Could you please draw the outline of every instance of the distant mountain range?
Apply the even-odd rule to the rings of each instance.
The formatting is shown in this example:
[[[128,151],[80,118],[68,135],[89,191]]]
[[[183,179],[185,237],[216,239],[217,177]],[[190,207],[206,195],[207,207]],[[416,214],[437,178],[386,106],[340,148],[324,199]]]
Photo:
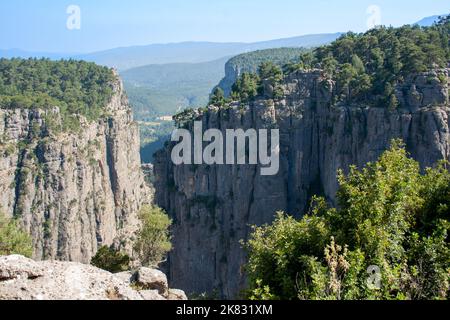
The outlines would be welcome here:
[[[232,42],[228,43],[208,42],[188,42],[161,44],[154,44],[143,46],[136,46],[116,48],[108,50],[85,54],[65,53],[31,52],[19,49],[14,49],[0,50],[0,57],[6,58],[19,57],[23,58],[34,57],[46,57],[52,59],[72,58],[94,62],[98,64],[114,67],[121,71],[137,67],[153,64],[194,63],[206,62],[216,60],[228,56],[235,56],[242,53],[259,50],[286,47],[303,47],[308,48],[322,45],[333,41],[343,33],[330,33],[328,34],[315,34],[251,43]],[[423,19],[415,23],[421,26],[429,26],[438,20],[439,15],[435,15]]]
[[[192,63],[154,64],[120,72],[120,75],[124,82],[127,93],[134,110],[135,118],[141,121],[153,121],[157,116],[170,115],[176,113],[178,109],[197,106],[203,106],[207,104],[211,90],[225,75],[224,66],[230,57],[225,57],[220,59],[208,62]]]
[[[436,22],[438,21],[440,16],[443,16],[441,15],[437,15],[433,16],[427,17],[415,23],[416,24],[420,26],[425,27],[431,26]]]
[[[27,58],[30,57],[47,57],[52,59],[71,58],[94,62],[98,64],[117,68],[119,70],[127,70],[132,68],[154,64],[185,63],[198,63],[212,61],[228,56],[232,56],[247,52],[264,49],[284,47],[313,47],[325,44],[333,41],[341,35],[341,33],[334,33],[330,34],[314,34],[282,39],[251,43],[241,43],[189,42],[162,44],[155,44],[144,46],[135,46],[119,48],[87,54],[65,54],[53,53],[31,52],[16,49],[10,50],[0,50],[0,57],[10,58],[15,57]]]
[[[14,58],[31,58],[29,57],[38,58],[48,58],[54,60],[69,58],[75,55],[75,54],[50,53],[48,52],[32,52],[19,49],[8,49],[4,50],[0,49],[0,58],[5,58],[9,59]]]

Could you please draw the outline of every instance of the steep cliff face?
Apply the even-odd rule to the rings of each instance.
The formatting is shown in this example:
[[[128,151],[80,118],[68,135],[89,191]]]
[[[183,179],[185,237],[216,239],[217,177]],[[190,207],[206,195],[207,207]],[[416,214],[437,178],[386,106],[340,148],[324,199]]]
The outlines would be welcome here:
[[[225,65],[225,74],[224,78],[220,81],[217,87],[221,88],[224,92],[225,96],[227,96],[227,97],[231,95],[232,87],[233,85],[239,77],[243,72],[241,67],[237,64],[233,63],[233,59],[230,59]]]
[[[32,235],[35,259],[59,259],[88,263],[100,246],[115,243],[126,248],[130,245],[128,240],[138,224],[136,216],[142,202],[149,201],[148,192],[140,167],[138,129],[132,119],[131,110],[122,89],[122,85],[118,80],[114,85],[114,93],[110,102],[105,108],[108,115],[95,122],[89,122],[80,117],[81,128],[78,132],[67,130],[55,130],[62,122],[59,108],[55,107],[47,110],[17,109],[0,109],[0,206],[7,215],[19,218],[28,232]]]
[[[316,194],[324,195],[332,204],[338,186],[336,175],[338,168],[346,171],[351,164],[361,166],[376,159],[387,148],[392,138],[402,138],[412,156],[420,162],[423,167],[431,166],[440,159],[450,160],[450,143],[449,70],[445,69],[411,77],[398,86],[396,92],[401,107],[395,110],[345,104],[333,105],[334,83],[318,71],[293,73],[285,79],[283,99],[277,101],[261,98],[246,106],[235,105],[228,109],[219,109],[212,107],[202,117],[203,129],[218,128],[224,132],[228,128],[280,128],[280,172],[274,176],[261,176],[258,165],[229,166],[225,165],[207,166],[173,165],[170,159],[172,144],[157,154],[155,166],[156,182],[156,203],[168,211],[174,220],[174,249],[168,261],[169,276],[172,284],[189,292],[215,292],[226,298],[236,297],[245,284],[245,275],[242,268],[246,259],[239,240],[247,240],[251,225],[259,225],[271,222],[276,211],[283,210],[298,217],[307,209],[310,197]],[[265,91],[270,93],[270,86],[266,86]]]

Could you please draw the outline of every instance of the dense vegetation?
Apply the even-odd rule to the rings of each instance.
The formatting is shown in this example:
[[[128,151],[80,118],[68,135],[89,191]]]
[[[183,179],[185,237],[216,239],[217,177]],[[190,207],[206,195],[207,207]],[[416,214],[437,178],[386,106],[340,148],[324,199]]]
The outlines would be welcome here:
[[[378,28],[361,35],[350,33],[342,37],[330,45],[316,50],[314,59],[311,63],[318,62],[323,69],[337,80],[338,93],[344,98],[354,100],[366,100],[371,97],[372,102],[395,107],[396,103],[393,91],[395,85],[409,75],[426,71],[438,67],[446,67],[450,59],[450,21],[449,16],[441,19],[438,23],[431,27],[422,28],[418,26],[406,26],[399,28]]]
[[[154,206],[144,205],[138,214],[141,221],[141,225],[140,229],[137,233],[133,246],[134,253],[133,257],[134,261],[126,254],[112,247],[104,246],[100,248],[96,254],[91,260],[92,265],[112,273],[116,273],[129,270],[134,265],[138,264],[143,266],[156,267],[163,261],[166,255],[172,249],[169,228],[172,222],[165,212],[159,208]]]
[[[395,86],[403,81],[406,77],[435,68],[442,68],[447,66],[450,59],[450,19],[448,15],[431,27],[405,26],[400,28],[384,27],[373,29],[363,34],[348,33],[329,45],[318,48],[312,52],[305,52],[301,54],[297,62],[292,62],[284,66],[283,70],[285,74],[298,70],[321,68],[336,82],[335,102],[343,101],[348,102],[362,102],[368,105],[395,108],[399,105],[394,92]],[[275,63],[264,63],[257,73],[244,73],[233,87],[233,98],[246,101],[264,93],[262,89],[262,81],[269,78],[275,87],[283,78]],[[271,69],[269,73],[261,73],[262,69]],[[273,98],[277,98],[278,91],[274,90]]]
[[[98,66],[92,63],[71,60],[65,61],[52,61],[45,59],[0,59],[0,108],[51,108],[56,106],[60,108],[63,120],[63,127],[73,127],[77,119],[74,115],[83,115],[89,120],[97,120],[104,112],[104,108],[112,96],[112,83],[115,77],[112,71],[108,68]]]
[[[141,265],[155,267],[162,262],[163,262],[166,255],[172,248],[170,240],[169,226],[171,226],[172,222],[166,213],[161,208],[150,206],[144,206],[141,210],[139,215],[142,225],[134,245],[134,250],[138,257]]]
[[[340,188],[337,194],[338,208],[328,208],[324,199],[314,198],[309,212],[299,221],[280,213],[273,224],[256,228],[247,244],[249,255],[248,271],[250,282],[250,297],[256,299],[449,299],[450,277],[450,251],[448,233],[450,226],[450,175],[445,162],[421,175],[418,163],[408,157],[400,141],[394,141],[391,149],[385,152],[376,163],[370,163],[360,171],[352,167],[347,177],[339,173]]]
[[[253,74],[257,73],[259,66],[264,63],[270,62],[280,67],[290,63],[297,62],[300,55],[312,49],[298,48],[276,48],[272,49],[261,50],[245,53],[234,57],[227,62],[226,69],[230,70],[235,70],[236,74],[230,74],[230,71],[221,81],[217,87],[223,90],[226,97],[229,97],[231,93],[233,84],[238,80],[233,76],[237,76],[237,73],[241,75],[244,74]]]
[[[107,246],[102,246],[97,252],[95,256],[91,260],[91,265],[110,272],[113,273],[117,273],[129,270],[130,266],[130,257],[126,254]]]
[[[0,210],[0,256],[3,255],[19,254],[27,257],[31,257],[33,252],[32,246],[32,242],[31,238],[20,226],[18,221],[14,219],[7,219],[4,215]]]
[[[235,68],[241,70],[241,72],[253,73],[257,72],[260,65],[266,62],[271,62],[276,65],[283,66],[289,63],[293,62],[297,62],[300,55],[311,50],[312,49],[298,48],[276,48],[272,49],[260,50],[239,55],[229,60],[228,64],[229,64]]]

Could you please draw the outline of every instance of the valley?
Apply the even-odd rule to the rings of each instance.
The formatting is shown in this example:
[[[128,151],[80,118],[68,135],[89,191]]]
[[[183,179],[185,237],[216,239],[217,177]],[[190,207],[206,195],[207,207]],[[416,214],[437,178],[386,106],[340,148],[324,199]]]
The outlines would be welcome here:
[[[0,299],[49,300],[213,300],[448,300],[450,289],[450,170],[450,15],[427,17],[412,25],[375,27],[363,32],[324,33],[256,42],[219,42],[197,41],[124,47],[90,53],[59,54],[12,49],[0,50]],[[176,313],[207,318],[218,311],[208,306],[198,307],[182,302]],[[78,36],[85,36],[81,22]],[[237,310],[224,307],[231,314]]]

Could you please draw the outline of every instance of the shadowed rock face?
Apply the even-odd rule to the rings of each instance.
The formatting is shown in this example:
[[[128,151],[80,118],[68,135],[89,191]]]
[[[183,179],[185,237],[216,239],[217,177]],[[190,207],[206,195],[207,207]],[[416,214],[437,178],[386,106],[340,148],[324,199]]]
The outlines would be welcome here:
[[[338,168],[347,171],[351,163],[360,166],[375,159],[389,147],[392,138],[403,138],[412,157],[419,161],[422,167],[431,166],[441,159],[450,160],[450,113],[448,92],[449,88],[448,81],[449,69],[444,69],[408,78],[396,91],[400,107],[393,112],[387,109],[345,104],[333,105],[334,83],[326,78],[319,70],[293,73],[284,80],[284,99],[274,102],[269,99],[261,98],[247,106],[222,110],[212,107],[202,117],[204,130],[216,127],[224,132],[228,128],[280,128],[280,172],[275,176],[260,176],[259,165],[232,166],[205,166],[173,165],[170,158],[172,144],[157,154],[155,166],[156,184],[156,202],[170,213],[174,221],[174,248],[167,265],[171,284],[190,292],[204,292],[215,293],[224,298],[236,297],[245,286],[245,275],[242,268],[247,258],[238,241],[249,238],[250,225],[259,225],[273,221],[275,211],[282,210],[299,217],[307,209],[310,197],[315,194],[323,195],[333,204],[338,186],[336,175]],[[266,85],[265,92],[270,93],[271,88]],[[442,82],[442,74],[447,81]]]
[[[105,107],[108,115],[96,122],[89,123],[81,118],[82,127],[79,133],[58,133],[50,128],[48,119],[52,118],[54,123],[60,124],[61,118],[57,106],[51,110],[0,109],[0,192],[0,208],[9,216],[19,217],[27,231],[32,235],[35,259],[55,259],[88,263],[100,245],[110,245],[115,243],[129,249],[130,244],[127,240],[135,229],[138,222],[137,213],[142,203],[150,200],[140,167],[138,129],[132,118],[131,110],[123,92],[121,82],[114,83],[114,94],[109,104]]]

